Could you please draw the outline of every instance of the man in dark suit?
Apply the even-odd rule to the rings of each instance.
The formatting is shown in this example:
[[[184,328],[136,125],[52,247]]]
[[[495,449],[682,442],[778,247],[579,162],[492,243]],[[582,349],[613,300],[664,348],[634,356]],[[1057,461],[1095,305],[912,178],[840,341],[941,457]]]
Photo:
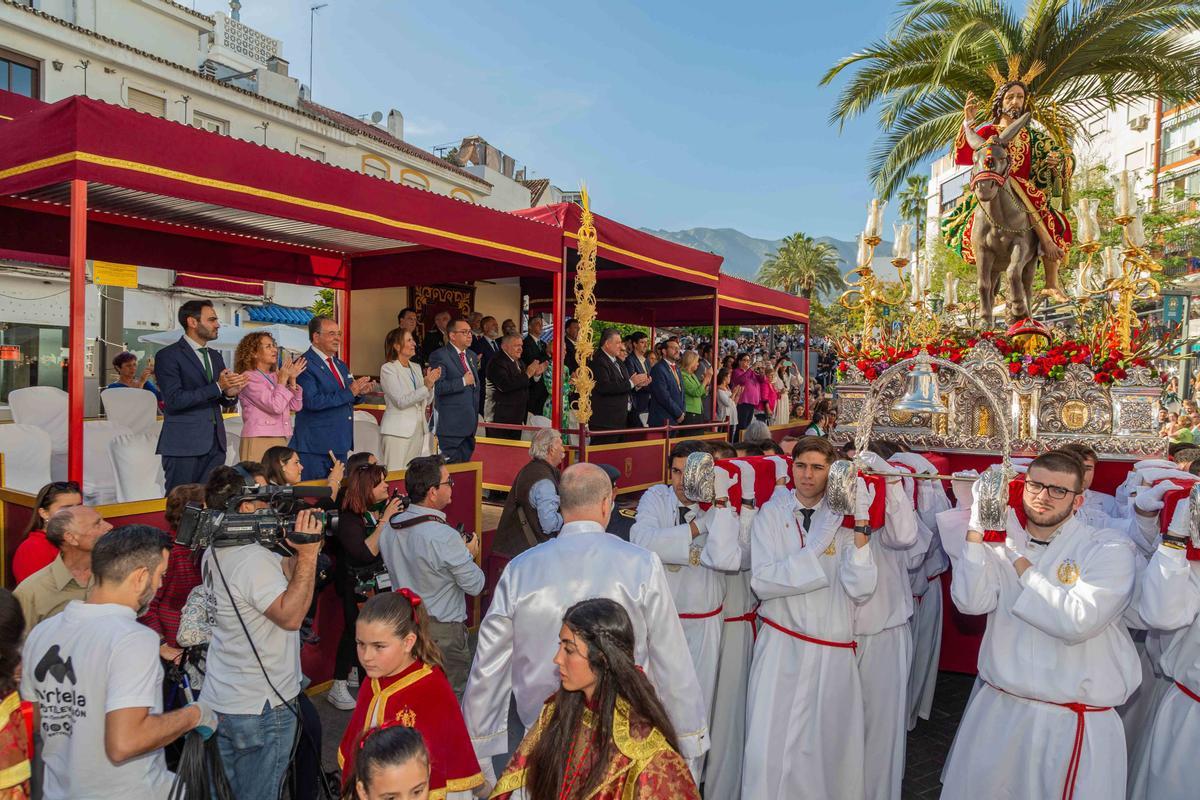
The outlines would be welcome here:
[[[219,352],[208,348],[207,343],[217,339],[220,323],[211,302],[204,300],[189,300],[180,307],[177,317],[185,332],[179,341],[160,350],[155,359],[155,372],[164,405],[164,419],[156,450],[162,457],[166,491],[186,483],[205,483],[211,471],[226,461],[226,434],[222,412],[236,408],[238,394],[248,380],[227,369]]]
[[[564,364],[567,370],[573,373],[578,367],[578,363],[575,343],[579,335],[580,329],[580,323],[575,318],[567,320],[564,330],[565,335],[564,344],[564,349],[565,353]]]
[[[649,376],[651,366],[646,358],[646,354],[649,348],[650,340],[646,333],[638,331],[629,336],[629,346],[630,352],[625,360],[626,371],[632,376],[640,374]],[[644,415],[648,414],[650,395],[649,381],[634,390],[632,397],[632,406],[627,419],[627,427],[645,427]]]
[[[470,349],[479,357],[480,371],[482,375],[487,376],[490,363],[495,356],[501,352],[499,325],[494,316],[484,316],[480,322],[482,333],[474,336]],[[480,400],[479,413],[486,415],[487,392],[480,392]]]
[[[493,421],[498,423],[524,425],[526,420],[529,392],[532,385],[540,380],[546,368],[545,362],[536,363],[525,366],[521,360],[523,342],[519,336],[509,335],[501,340],[501,354],[490,361],[486,374],[488,386],[492,394]],[[500,438],[521,439],[521,432],[516,430],[495,429],[490,435]]]
[[[523,351],[522,360],[526,367],[536,362],[547,363],[549,359],[546,345],[540,338],[543,331],[544,324],[541,316],[534,316],[529,319],[528,333],[523,341]],[[530,386],[528,409],[533,415],[546,416],[545,406],[549,395],[548,389],[543,383]]]
[[[321,479],[328,476],[336,459],[343,462],[353,447],[353,424],[354,406],[371,387],[372,382],[368,375],[354,379],[347,366],[336,356],[341,347],[342,333],[338,322],[327,317],[315,316],[309,321],[310,349],[303,354],[309,367],[296,378],[303,391],[303,407],[296,415],[294,431],[289,446],[300,454],[303,480]]]
[[[461,317],[449,323],[447,328],[450,344],[431,353],[429,364],[430,368],[441,367],[442,373],[434,388],[437,416],[436,431],[440,452],[451,463],[469,462],[473,453],[478,420],[479,394],[482,388],[477,355],[469,350],[472,334],[469,323]]]
[[[649,405],[648,426],[652,428],[672,424],[682,423],[685,410],[679,364],[680,346],[677,340],[672,339],[663,344],[663,357],[651,370],[651,395]]]
[[[411,307],[405,307],[398,313],[397,317],[398,327],[409,331],[413,338],[414,342],[419,342],[417,331],[418,316],[416,311]],[[416,347],[416,352],[411,360],[423,365],[426,363],[426,356],[421,351],[420,347]]]
[[[450,312],[444,310],[437,313],[434,318],[434,328],[425,334],[421,345],[420,352],[424,359],[426,364],[435,351],[449,344],[449,338],[447,332],[447,326],[452,316]]]
[[[649,376],[642,374],[630,377],[619,358],[622,343],[619,331],[614,328],[608,328],[601,332],[601,347],[588,362],[595,384],[592,394],[592,416],[588,427],[597,431],[621,429],[625,427],[630,405],[631,394],[635,388],[645,385],[650,381]]]

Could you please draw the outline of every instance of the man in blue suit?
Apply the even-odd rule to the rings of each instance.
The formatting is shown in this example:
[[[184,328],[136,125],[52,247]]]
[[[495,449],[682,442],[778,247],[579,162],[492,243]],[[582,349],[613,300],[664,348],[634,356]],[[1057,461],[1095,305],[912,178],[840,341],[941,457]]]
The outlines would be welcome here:
[[[684,398],[678,361],[680,350],[678,340],[670,339],[663,346],[663,358],[651,368],[651,376],[648,426],[652,428],[672,424],[682,423],[684,416]]]
[[[179,485],[190,483],[205,483],[210,472],[226,460],[226,434],[222,412],[236,407],[238,394],[248,381],[227,369],[219,352],[208,348],[208,342],[217,339],[220,323],[210,300],[189,300],[180,307],[177,317],[185,333],[179,340],[156,353],[156,376],[164,405],[164,419],[156,451],[162,458],[167,492]]]
[[[469,349],[472,342],[472,331],[468,321],[461,317],[451,321],[447,327],[448,344],[432,353],[429,360],[429,368],[442,368],[441,377],[434,386],[437,415],[436,432],[441,453],[451,464],[470,461],[475,444],[481,380],[477,355]]]
[[[296,378],[303,391],[303,406],[296,416],[294,431],[289,446],[300,454],[303,480],[321,479],[328,476],[333,466],[333,457],[343,462],[353,447],[353,422],[354,406],[371,387],[371,377],[353,378],[346,364],[337,357],[343,334],[337,321],[323,316],[313,316],[308,325],[311,346],[304,356],[309,367]]]

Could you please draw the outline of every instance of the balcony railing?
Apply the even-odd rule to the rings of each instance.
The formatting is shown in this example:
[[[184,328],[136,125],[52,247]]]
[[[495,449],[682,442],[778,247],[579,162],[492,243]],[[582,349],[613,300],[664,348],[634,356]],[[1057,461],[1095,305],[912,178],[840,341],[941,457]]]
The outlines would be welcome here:
[[[1160,159],[1160,167],[1179,162],[1184,160],[1191,156],[1200,155],[1200,143],[1193,145],[1185,145],[1170,149],[1163,152]]]

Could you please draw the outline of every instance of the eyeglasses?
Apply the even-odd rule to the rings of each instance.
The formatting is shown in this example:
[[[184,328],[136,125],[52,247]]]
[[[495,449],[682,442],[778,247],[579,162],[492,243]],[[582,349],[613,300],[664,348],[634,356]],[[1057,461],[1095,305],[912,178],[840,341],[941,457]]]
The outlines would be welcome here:
[[[436,485],[439,486],[444,486],[442,485],[453,487],[454,485],[454,480],[452,477]]]
[[[1080,494],[1075,490],[1071,490],[1065,487],[1026,480],[1024,487],[1025,493],[1032,497],[1037,497],[1044,489],[1052,499],[1061,499],[1065,497],[1069,494]]]

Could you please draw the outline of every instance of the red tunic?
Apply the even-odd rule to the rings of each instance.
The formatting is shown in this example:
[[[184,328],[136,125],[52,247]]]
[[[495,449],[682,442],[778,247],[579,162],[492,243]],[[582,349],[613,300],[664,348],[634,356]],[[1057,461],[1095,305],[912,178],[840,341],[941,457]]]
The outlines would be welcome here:
[[[670,747],[660,731],[638,717],[631,717],[629,703],[619,696],[615,706],[612,730],[616,751],[597,790],[587,800],[699,800],[700,796],[687,765],[682,756]],[[517,790],[525,786],[530,753],[553,716],[554,702],[552,698],[544,707],[534,728],[528,732],[499,779],[491,796],[492,800],[509,800]],[[594,751],[588,745],[592,737],[594,718],[590,710],[585,712],[572,751],[586,754]],[[568,763],[567,775],[585,767],[586,763]],[[575,800],[575,792],[568,792],[568,800]]]
[[[32,733],[32,707],[30,703],[22,701],[14,690],[0,704],[0,800],[27,800],[30,796],[31,763],[33,738]]]
[[[364,732],[385,722],[398,722],[418,730],[424,739],[431,758],[430,800],[444,798],[448,792],[470,790],[484,782],[457,699],[442,669],[417,661],[398,675],[364,682],[360,688],[356,705],[338,751],[338,760],[345,784],[351,772],[360,737]]]
[[[34,573],[47,566],[56,559],[59,554],[59,549],[47,540],[44,531],[34,530],[19,544],[13,556],[12,567],[15,580],[18,584]]]

